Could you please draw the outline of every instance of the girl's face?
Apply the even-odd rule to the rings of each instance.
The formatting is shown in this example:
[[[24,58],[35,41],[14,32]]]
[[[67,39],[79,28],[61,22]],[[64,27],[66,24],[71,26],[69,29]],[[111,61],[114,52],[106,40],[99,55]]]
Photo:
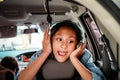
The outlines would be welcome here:
[[[75,50],[77,42],[77,39],[75,31],[71,28],[66,26],[64,26],[60,28],[59,29],[53,36],[52,39],[52,45],[53,53],[55,57],[58,62],[65,62],[69,57],[71,53]]]

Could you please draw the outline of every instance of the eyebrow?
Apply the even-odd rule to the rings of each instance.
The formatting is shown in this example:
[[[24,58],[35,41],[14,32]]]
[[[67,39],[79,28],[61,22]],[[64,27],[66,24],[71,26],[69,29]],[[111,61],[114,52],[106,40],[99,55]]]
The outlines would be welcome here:
[[[73,38],[78,38],[72,35],[68,37]],[[61,36],[63,36],[59,33],[55,35]]]

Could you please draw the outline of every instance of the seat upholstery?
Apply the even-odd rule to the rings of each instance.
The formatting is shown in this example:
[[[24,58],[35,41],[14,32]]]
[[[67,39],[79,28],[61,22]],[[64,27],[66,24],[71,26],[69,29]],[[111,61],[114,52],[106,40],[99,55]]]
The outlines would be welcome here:
[[[69,60],[63,63],[59,63],[55,60],[47,60],[42,68],[42,75],[45,80],[76,80],[76,78],[78,78],[77,80],[80,80],[80,77],[77,76],[79,75],[75,74],[76,72],[76,71],[72,64]]]
[[[9,70],[10,69],[5,68],[0,65],[0,80],[14,80],[14,75],[13,71]]]

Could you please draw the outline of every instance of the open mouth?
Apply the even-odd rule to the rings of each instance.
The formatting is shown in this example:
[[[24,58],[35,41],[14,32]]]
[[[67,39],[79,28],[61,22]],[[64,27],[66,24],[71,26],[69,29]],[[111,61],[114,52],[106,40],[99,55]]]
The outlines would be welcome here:
[[[60,56],[64,56],[68,53],[65,51],[58,51],[58,55]]]

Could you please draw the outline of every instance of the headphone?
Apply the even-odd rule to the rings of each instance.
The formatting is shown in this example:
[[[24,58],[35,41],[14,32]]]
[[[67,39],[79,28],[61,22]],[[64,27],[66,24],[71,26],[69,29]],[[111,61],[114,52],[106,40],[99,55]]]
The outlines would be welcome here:
[[[65,26],[69,26],[74,29],[77,34],[77,36],[79,39],[78,38],[79,42],[78,42],[77,46],[79,46],[81,42],[84,43],[85,42],[85,33],[82,27],[81,27],[79,23],[76,23],[70,20],[64,20],[64,21],[56,22],[54,23],[50,26],[49,34],[51,34],[52,37],[54,35],[54,33],[56,33],[56,31],[58,31],[59,28],[62,26],[66,25]],[[79,40],[80,39],[80,40]]]

